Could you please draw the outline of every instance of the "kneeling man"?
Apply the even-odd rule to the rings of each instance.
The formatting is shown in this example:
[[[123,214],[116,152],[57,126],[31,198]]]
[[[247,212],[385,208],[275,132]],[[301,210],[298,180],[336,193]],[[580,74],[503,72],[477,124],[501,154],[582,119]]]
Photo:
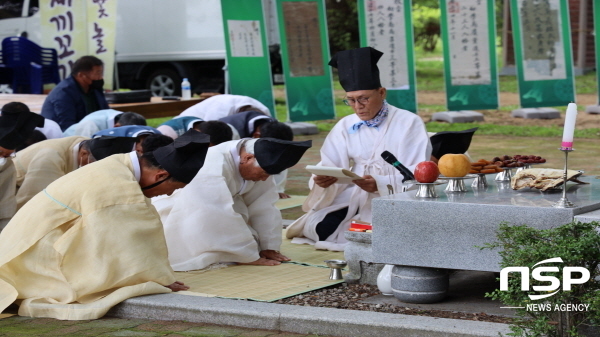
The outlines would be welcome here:
[[[0,311],[19,299],[19,315],[75,320],[100,318],[114,305],[130,297],[188,289],[181,283],[176,281],[168,260],[163,228],[158,215],[148,198],[163,194],[170,194],[189,183],[203,164],[210,138],[194,130],[170,144],[139,156],[134,152],[113,155],[72,172],[56,180],[35,196],[17,212],[0,235]]]
[[[214,263],[232,262],[261,265],[277,265],[290,259],[279,253],[282,237],[282,221],[280,211],[275,207],[275,203],[279,198],[274,180],[272,176],[296,164],[308,148],[312,145],[311,141],[297,142],[268,138],[229,141],[210,148],[206,158],[206,164],[188,186],[169,197],[152,199],[160,215],[164,225],[169,253],[169,259],[174,270],[183,271],[202,269]]]

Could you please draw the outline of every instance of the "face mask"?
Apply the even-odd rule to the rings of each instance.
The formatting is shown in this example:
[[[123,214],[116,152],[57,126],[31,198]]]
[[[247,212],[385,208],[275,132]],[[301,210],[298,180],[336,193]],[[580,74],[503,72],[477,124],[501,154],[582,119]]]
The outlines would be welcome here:
[[[170,178],[170,174],[168,177],[161,181],[159,181],[155,183],[145,187],[140,188],[143,190],[145,190],[150,189],[155,187],[161,184]]]
[[[104,82],[104,80],[102,79],[98,80],[92,80],[92,82],[90,85],[90,87],[91,89],[100,90],[100,91],[103,90]]]

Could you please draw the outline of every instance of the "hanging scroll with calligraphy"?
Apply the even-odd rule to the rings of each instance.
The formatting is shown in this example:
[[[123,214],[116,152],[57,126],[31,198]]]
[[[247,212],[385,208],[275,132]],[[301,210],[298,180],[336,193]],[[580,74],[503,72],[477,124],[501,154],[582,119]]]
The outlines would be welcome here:
[[[91,55],[98,57],[104,62],[104,75],[105,89],[112,89],[115,51],[116,21],[117,0],[40,0],[40,9],[42,40],[42,46],[56,49],[58,54],[59,74],[62,79],[70,75],[74,62],[82,56]]]
[[[117,0],[87,0],[87,51],[87,55],[93,55],[101,59],[104,64],[104,73],[105,89],[113,89],[113,84],[115,57],[116,24],[117,8]]]
[[[277,7],[281,40],[282,62],[284,74],[288,115],[290,121],[310,121],[335,118],[331,69],[327,64],[330,60],[325,15],[325,8],[323,0],[277,0]]]
[[[494,0],[442,0],[441,4],[442,24],[442,37],[444,53],[444,66],[447,110],[452,111],[480,109],[498,109],[498,81],[495,42],[495,21]]]
[[[87,25],[85,12],[86,2],[67,0],[69,1],[40,0],[40,9],[42,40],[42,46],[56,49],[58,54],[59,72],[61,79],[63,79],[70,75],[73,63],[79,58],[87,54]]]
[[[384,53],[378,63],[381,83],[387,90],[387,100],[391,105],[414,112],[417,112],[416,95],[416,85],[414,59],[414,53],[411,0],[358,0],[358,8],[360,35],[360,42],[362,47],[372,47]]]
[[[575,99],[569,14],[568,9],[568,2],[557,0],[511,0],[511,12],[515,50],[515,57],[519,87],[520,103],[521,107],[541,107],[567,105]]]
[[[262,0],[221,0],[222,13],[224,25],[224,32],[227,55],[227,67],[228,81],[231,94],[248,96],[256,99],[268,107],[272,115],[275,115],[275,108],[271,76],[271,69],[262,3]]]

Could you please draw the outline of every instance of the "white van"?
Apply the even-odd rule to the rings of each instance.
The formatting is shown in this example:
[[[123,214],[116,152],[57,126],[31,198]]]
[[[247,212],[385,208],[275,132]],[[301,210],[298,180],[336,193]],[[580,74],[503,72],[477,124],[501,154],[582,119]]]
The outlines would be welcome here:
[[[224,68],[226,54],[220,0],[120,0],[117,4],[117,23],[116,56],[118,79],[115,84],[115,88],[150,89],[155,96],[164,96],[179,95],[181,81],[185,76],[191,81],[193,93],[224,91]],[[41,40],[39,0],[0,0],[0,41],[7,36],[24,36],[39,44]],[[279,45],[272,45],[270,49],[274,59],[279,60]],[[280,64],[274,68],[273,74],[281,74]],[[263,0],[268,8],[273,8],[268,0]],[[81,0],[62,0],[66,1],[83,1]],[[270,28],[270,33],[277,30]]]

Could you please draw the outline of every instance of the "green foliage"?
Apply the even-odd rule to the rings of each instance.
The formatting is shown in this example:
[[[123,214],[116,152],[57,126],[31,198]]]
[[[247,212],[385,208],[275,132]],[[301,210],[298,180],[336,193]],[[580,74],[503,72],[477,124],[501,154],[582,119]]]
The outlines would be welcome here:
[[[508,283],[509,291],[496,290],[486,296],[499,300],[507,306],[526,307],[516,310],[519,317],[511,327],[514,336],[578,336],[578,327],[583,324],[600,324],[600,283],[596,278],[600,276],[599,266],[600,262],[600,225],[596,222],[588,223],[574,222],[569,224],[550,229],[540,230],[523,225],[519,226],[510,226],[504,223],[500,225],[497,235],[497,242],[487,244],[481,249],[498,249],[501,257],[500,267],[524,266],[531,268],[540,261],[556,257],[561,257],[564,263],[557,266],[561,272],[552,274],[562,282],[562,271],[564,266],[573,266],[584,267],[590,271],[590,279],[587,283],[571,285],[571,291],[559,290],[555,295],[536,301],[530,300],[528,295],[541,293],[534,291],[521,291],[521,278],[510,273]],[[589,304],[588,311],[571,312],[555,310],[555,306],[562,304]],[[527,310],[526,304],[550,304],[551,311],[543,311]],[[530,277],[530,289],[536,285],[548,285],[547,283],[538,281]]]
[[[435,50],[441,33],[440,26],[440,17],[441,13],[438,5],[434,6],[428,6],[420,2],[413,4],[413,22],[415,45],[423,48],[423,50],[431,52]]]
[[[331,55],[333,55],[339,51],[353,49],[359,47],[359,36],[357,2],[355,1],[348,1],[326,0],[326,11]]]
[[[156,128],[163,123],[167,121],[172,119],[174,117],[163,117],[159,118],[155,118],[147,119],[147,124],[148,126]]]

